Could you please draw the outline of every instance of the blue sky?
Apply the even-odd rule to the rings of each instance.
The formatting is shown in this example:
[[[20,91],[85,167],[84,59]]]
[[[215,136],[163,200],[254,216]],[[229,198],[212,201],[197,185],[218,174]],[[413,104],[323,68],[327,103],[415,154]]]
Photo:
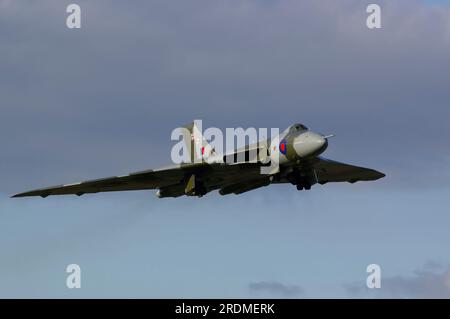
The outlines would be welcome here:
[[[369,31],[365,26],[367,1],[291,1],[267,2],[141,1],[134,4],[112,1],[78,1],[82,9],[82,30],[68,30],[65,26],[65,3],[48,1],[32,2],[0,1],[0,28],[2,60],[0,64],[0,94],[3,98],[0,121],[0,297],[8,297],[380,297],[449,297],[449,190],[450,136],[448,129],[450,90],[450,9],[445,5],[429,5],[421,1],[381,1],[383,29]],[[9,195],[34,188],[132,172],[164,165],[170,161],[171,129],[201,118],[205,127],[286,127],[298,121],[319,132],[336,133],[324,157],[382,170],[388,176],[378,182],[317,186],[308,192],[299,192],[291,185],[276,185],[237,196],[208,195],[202,198],[157,199],[152,191],[105,194],[77,197],[10,199]],[[378,263],[382,270],[382,289],[372,292],[365,288],[367,264]],[[74,262],[82,268],[82,289],[67,290],[65,267]]]

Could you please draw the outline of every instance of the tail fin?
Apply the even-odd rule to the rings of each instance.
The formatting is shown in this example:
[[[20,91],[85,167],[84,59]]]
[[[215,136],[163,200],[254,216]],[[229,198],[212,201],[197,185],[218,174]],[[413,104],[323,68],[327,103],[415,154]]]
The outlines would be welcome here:
[[[190,157],[191,163],[200,163],[210,156],[214,154],[214,151],[210,145],[202,135],[202,120],[194,120],[194,122],[182,127],[189,131],[190,135],[190,139],[185,139],[185,143],[190,143],[190,145],[186,145],[188,150],[190,153]]]

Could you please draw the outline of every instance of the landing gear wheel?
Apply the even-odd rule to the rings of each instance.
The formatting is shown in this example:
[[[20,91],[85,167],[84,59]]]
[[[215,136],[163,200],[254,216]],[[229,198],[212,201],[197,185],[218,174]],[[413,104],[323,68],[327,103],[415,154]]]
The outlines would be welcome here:
[[[310,190],[311,189],[311,185],[307,184],[309,185],[306,185],[304,186],[305,190]]]
[[[298,191],[303,190],[303,186],[301,185],[296,185],[297,190],[300,190]]]
[[[206,189],[203,185],[199,185],[196,190],[194,194],[200,198],[205,195],[207,194],[207,190]]]

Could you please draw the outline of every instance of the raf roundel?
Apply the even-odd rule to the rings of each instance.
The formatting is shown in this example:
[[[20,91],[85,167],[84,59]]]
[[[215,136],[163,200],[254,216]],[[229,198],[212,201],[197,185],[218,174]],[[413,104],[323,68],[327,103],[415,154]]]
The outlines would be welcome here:
[[[286,141],[284,140],[282,140],[279,145],[279,149],[282,154],[286,155],[287,150]]]

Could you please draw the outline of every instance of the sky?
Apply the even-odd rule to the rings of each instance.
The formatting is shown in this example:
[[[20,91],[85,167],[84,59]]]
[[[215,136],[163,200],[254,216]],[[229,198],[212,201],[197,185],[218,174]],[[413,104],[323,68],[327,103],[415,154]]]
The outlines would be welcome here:
[[[387,1],[296,1],[292,0],[174,1],[75,1],[81,6],[82,29],[67,29],[67,1],[23,1],[0,0],[0,247],[0,297],[63,298],[409,298],[450,298],[450,256],[448,252],[450,212],[450,1],[401,0]],[[323,157],[376,169],[387,175],[377,182],[316,185],[309,192],[298,192],[293,185],[274,185],[236,196],[222,196],[213,192],[201,198],[157,199],[153,191],[130,192],[61,197],[10,199],[11,195],[32,189],[160,167],[170,163],[171,130],[197,119],[203,120],[203,127],[285,128],[299,121],[315,131],[336,134]],[[378,3],[381,7],[382,29],[367,29],[367,4]],[[66,288],[66,266],[74,263],[81,266],[81,289]],[[366,266],[375,263],[381,266],[381,289],[366,288]]]

